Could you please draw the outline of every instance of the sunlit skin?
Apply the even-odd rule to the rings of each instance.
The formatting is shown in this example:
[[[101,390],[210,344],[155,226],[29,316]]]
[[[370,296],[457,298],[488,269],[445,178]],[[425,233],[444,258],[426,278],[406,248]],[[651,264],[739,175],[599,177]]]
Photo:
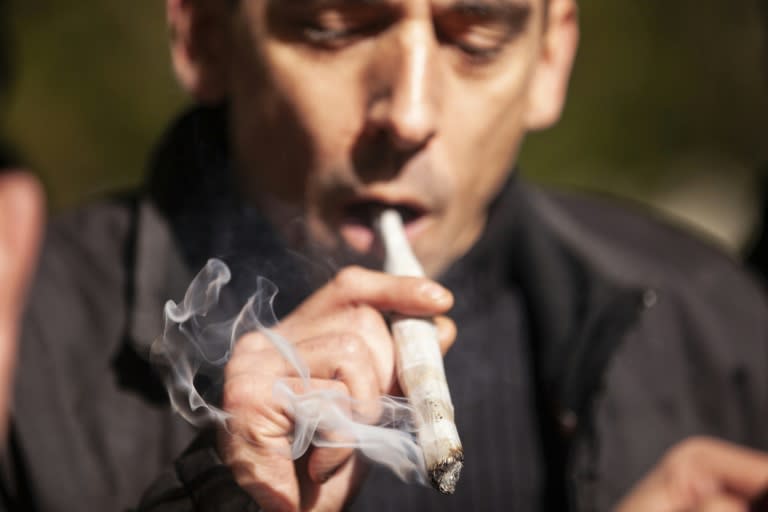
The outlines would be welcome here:
[[[371,253],[373,234],[365,218],[370,202],[408,206],[408,234],[429,274],[436,275],[471,246],[484,226],[487,206],[511,169],[526,130],[548,125],[554,116],[529,100],[537,67],[549,65],[543,52],[544,10],[541,0],[249,0],[235,2],[225,21],[227,36],[211,52],[229,49],[216,69],[223,78],[214,87],[229,99],[235,151],[244,192],[270,216],[293,244],[337,254],[345,247],[362,256]],[[567,66],[556,80],[567,80]],[[297,237],[296,225],[307,227]]]
[[[292,246],[336,261],[343,269],[282,320],[276,330],[292,343],[313,377],[313,386],[346,392],[360,404],[375,404],[382,394],[398,394],[394,346],[384,312],[436,318],[443,353],[455,342],[456,326],[445,315],[454,303],[451,293],[429,279],[392,276],[345,264],[351,262],[375,263],[376,247],[369,217],[373,209],[393,205],[406,216],[408,234],[429,275],[436,276],[475,242],[484,227],[488,205],[509,173],[525,132],[552,124],[559,116],[578,36],[573,0],[549,0],[549,13],[545,20],[542,0],[242,0],[225,3],[220,0],[167,0],[175,70],[183,85],[201,102],[227,101],[239,191],[271,219]],[[237,481],[265,510],[338,510],[353,496],[366,470],[352,449],[318,448],[296,462],[289,457],[292,421],[273,399],[274,380],[296,377],[262,335],[253,332],[240,338],[226,369],[221,404],[232,418],[219,437],[217,449]]]
[[[768,501],[768,454],[721,440],[704,437],[691,437],[673,446],[656,465],[615,508],[616,512],[669,512],[692,511],[703,512],[764,511]]]
[[[485,208],[507,173],[525,129],[526,94],[541,39],[541,10],[530,4],[481,4],[481,8],[449,2],[276,1],[243,3],[236,30],[237,48],[256,49],[235,55],[236,66],[251,71],[232,76],[233,128],[242,167],[257,200],[274,195],[289,205],[295,205],[306,220],[310,239],[330,249],[343,242],[362,254],[370,250],[373,238],[370,226],[344,211],[351,202],[373,200],[416,207],[423,215],[409,225],[409,233],[418,255],[433,275],[462,253],[476,240],[485,222]],[[273,80],[265,82],[260,63]]]

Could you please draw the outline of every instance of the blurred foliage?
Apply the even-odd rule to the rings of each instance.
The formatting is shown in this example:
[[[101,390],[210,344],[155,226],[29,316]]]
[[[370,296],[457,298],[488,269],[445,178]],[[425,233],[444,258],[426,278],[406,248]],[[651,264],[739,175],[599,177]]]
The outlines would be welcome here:
[[[716,166],[724,173],[750,170],[768,157],[768,138],[765,127],[768,116],[768,89],[765,70],[761,68],[765,37],[758,13],[759,0],[681,0],[669,2],[637,2],[622,0],[581,1],[581,45],[574,72],[569,99],[561,123],[551,131],[529,137],[522,160],[537,178],[551,183],[576,185],[635,194],[634,188],[648,191],[682,179],[690,179],[698,172],[711,173]]]
[[[762,38],[755,0],[683,0],[672,2],[641,2],[625,0],[581,0],[582,40],[569,100],[562,122],[554,129],[530,136],[521,159],[528,176],[551,183],[574,185],[633,194],[650,191],[679,176],[696,173],[700,161],[726,172],[755,168],[758,161],[768,159],[764,126],[768,107],[768,96],[759,64]],[[28,164],[37,170],[47,183],[53,207],[66,206],[107,189],[139,183],[152,144],[184,101],[171,75],[167,52],[164,4],[159,0],[0,0],[0,34],[12,34],[11,55],[15,58],[17,71],[10,102],[0,104],[0,134],[11,140]]]
[[[40,174],[48,188],[53,207],[68,205],[104,190],[136,183],[141,179],[148,152],[174,112],[178,110],[182,99],[171,73],[167,49],[164,3],[158,0],[79,0],[75,2],[58,0],[12,0],[8,25],[13,35],[17,74],[5,126],[7,137],[16,145],[24,160]]]

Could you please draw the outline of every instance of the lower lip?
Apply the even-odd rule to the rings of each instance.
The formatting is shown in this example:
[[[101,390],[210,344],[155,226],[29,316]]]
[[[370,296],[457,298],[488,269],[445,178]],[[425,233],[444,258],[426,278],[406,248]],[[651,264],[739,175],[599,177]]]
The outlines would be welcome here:
[[[360,253],[368,253],[372,250],[376,237],[375,233],[371,226],[354,221],[342,221],[340,228],[340,232],[342,237],[351,248]],[[412,243],[427,229],[431,219],[428,215],[423,215],[405,225],[405,230],[408,240]]]

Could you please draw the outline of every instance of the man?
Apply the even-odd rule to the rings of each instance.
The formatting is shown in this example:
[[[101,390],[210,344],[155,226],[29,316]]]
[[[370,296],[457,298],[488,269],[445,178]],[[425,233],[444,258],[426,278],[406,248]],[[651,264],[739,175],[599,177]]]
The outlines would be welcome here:
[[[142,506],[149,509],[273,510],[398,509],[609,509],[676,443],[690,435],[709,434],[763,449],[767,445],[765,308],[762,295],[733,263],[713,250],[643,216],[586,199],[550,196],[521,182],[512,170],[524,134],[553,124],[560,114],[579,34],[574,0],[238,0],[167,0],[174,64],[181,82],[202,106],[180,119],[157,150],[147,188],[140,194],[102,202],[67,217],[50,229],[25,320],[10,444],[4,467],[4,501],[23,510],[99,510],[129,507],[164,467],[172,467],[149,490]],[[317,383],[365,400],[396,391],[392,345],[384,314],[391,311],[438,317],[444,350],[457,338],[445,362],[467,461],[456,495],[447,499],[426,488],[404,485],[349,450],[317,448],[296,463],[283,454],[292,434],[292,423],[271,397],[276,379],[295,377],[258,332],[242,337],[227,365],[220,402],[231,415],[228,431],[204,432],[179,456],[195,432],[171,413],[146,359],[150,343],[161,331],[160,311],[166,298],[179,299],[193,275],[211,255],[223,257],[234,267],[236,295],[245,296],[261,274],[282,287],[276,303],[281,333],[295,345]],[[369,212],[384,205],[399,209],[406,216],[410,240],[433,281],[380,274]],[[326,267],[344,268],[319,286],[314,278]]]
[[[765,490],[768,479],[768,455],[715,439],[691,438],[673,447],[661,461],[615,509],[619,512],[641,512],[645,511],[668,512],[678,511],[723,512],[748,510],[758,512],[768,511],[768,495]]]

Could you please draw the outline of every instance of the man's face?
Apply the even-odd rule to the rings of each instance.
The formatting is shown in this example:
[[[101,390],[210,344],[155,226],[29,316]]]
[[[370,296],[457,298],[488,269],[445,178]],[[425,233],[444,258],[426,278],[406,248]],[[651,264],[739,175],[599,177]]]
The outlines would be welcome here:
[[[376,250],[370,215],[381,206],[391,205],[403,212],[409,238],[429,273],[435,275],[466,251],[484,227],[487,207],[510,171],[522,139],[531,122],[530,95],[532,81],[542,55],[544,24],[543,0],[240,0],[231,15],[231,46],[226,94],[229,100],[235,154],[246,194],[261,205],[288,237],[302,245],[334,254],[350,253],[364,260]],[[301,226],[303,235],[296,240],[294,227]]]

